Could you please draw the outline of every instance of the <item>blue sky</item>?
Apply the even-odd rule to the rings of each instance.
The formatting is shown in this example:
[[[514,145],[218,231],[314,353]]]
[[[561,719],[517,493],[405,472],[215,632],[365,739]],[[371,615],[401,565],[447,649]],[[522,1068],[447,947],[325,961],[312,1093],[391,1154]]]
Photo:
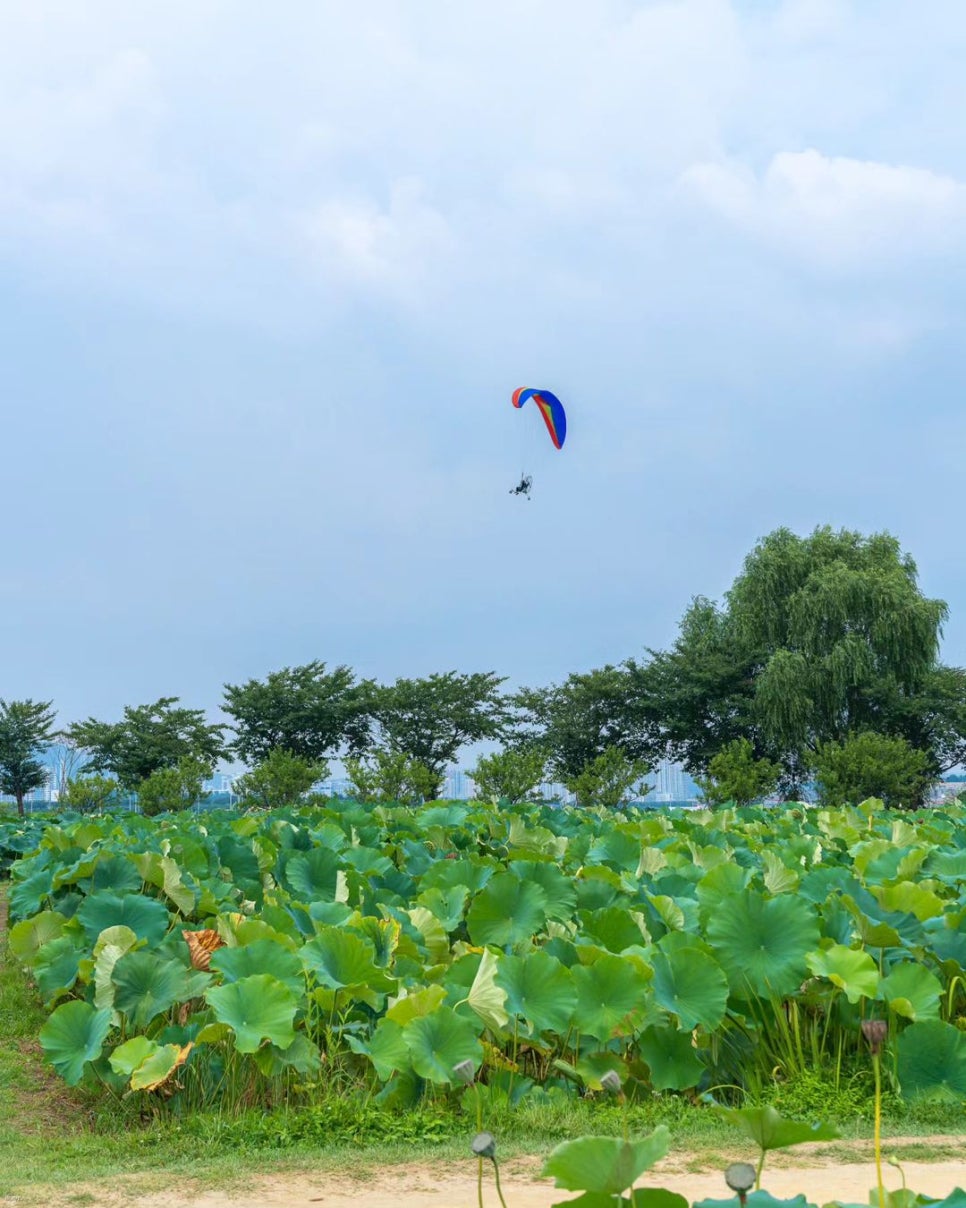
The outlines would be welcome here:
[[[317,657],[385,679],[446,669],[495,669],[517,683],[539,683],[668,643],[692,594],[721,595],[756,539],[782,523],[804,533],[818,523],[894,532],[918,561],[923,589],[951,603],[944,657],[966,662],[966,563],[962,560],[966,283],[965,7],[957,0],[672,0],[462,0],[459,4],[293,1],[280,9],[249,3],[8,0],[0,14],[0,410],[6,516],[0,608],[0,696],[54,698],[64,721],[171,694],[214,710],[223,684]],[[570,432],[562,454],[539,441],[539,417],[510,409],[516,385],[548,386],[568,404]],[[532,503],[508,496],[525,456],[535,479]]]

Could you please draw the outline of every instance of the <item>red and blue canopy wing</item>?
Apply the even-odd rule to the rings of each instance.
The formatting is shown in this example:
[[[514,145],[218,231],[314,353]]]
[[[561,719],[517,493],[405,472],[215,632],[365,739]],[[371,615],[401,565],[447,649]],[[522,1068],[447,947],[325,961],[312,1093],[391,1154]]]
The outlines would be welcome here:
[[[562,448],[566,435],[566,416],[562,403],[552,392],[544,389],[518,388],[513,392],[511,401],[514,407],[521,408],[531,398],[539,409],[542,415],[554,446],[558,449]]]

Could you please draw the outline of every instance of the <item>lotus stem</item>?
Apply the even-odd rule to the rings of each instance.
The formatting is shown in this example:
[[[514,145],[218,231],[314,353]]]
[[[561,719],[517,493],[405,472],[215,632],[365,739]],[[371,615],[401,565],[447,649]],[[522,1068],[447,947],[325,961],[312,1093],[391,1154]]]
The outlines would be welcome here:
[[[508,1208],[502,1193],[500,1181],[499,1167],[496,1158],[492,1158],[494,1167],[496,1191],[502,1208]]]
[[[879,1208],[885,1208],[885,1194],[881,1155],[881,1078],[879,1053],[873,1052],[873,1064],[875,1084],[874,1148],[877,1178],[878,1198]]]

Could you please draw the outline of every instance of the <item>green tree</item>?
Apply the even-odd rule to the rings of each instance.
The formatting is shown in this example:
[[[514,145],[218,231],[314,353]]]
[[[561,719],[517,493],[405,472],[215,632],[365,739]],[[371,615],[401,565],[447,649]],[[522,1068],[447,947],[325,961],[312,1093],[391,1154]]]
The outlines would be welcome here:
[[[644,759],[631,759],[618,747],[609,747],[589,762],[577,775],[568,777],[564,782],[569,791],[574,793],[578,806],[598,806],[615,809],[627,804],[630,800],[643,798],[651,789],[641,783],[650,768]]]
[[[905,737],[924,748],[936,772],[951,752],[962,751],[962,727],[966,702],[966,677],[937,663],[938,641],[947,610],[944,601],[926,598],[918,588],[916,566],[888,533],[869,536],[824,527],[803,538],[781,528],[758,542],[720,607],[703,598],[694,601],[685,616],[677,642],[668,652],[650,652],[650,660],[636,669],[646,729],[693,773],[705,774],[714,755],[733,739],[748,738],[756,759],[770,759],[782,765],[781,788],[800,794],[818,744],[843,741],[854,732],[869,730]]]
[[[610,748],[620,749],[630,759],[653,758],[655,752],[648,740],[648,731],[642,725],[642,704],[636,670],[625,664],[620,666],[609,665],[586,673],[572,673],[563,684],[542,688],[524,688],[510,699],[516,710],[514,745],[523,749],[539,747],[545,752],[551,774],[562,781],[579,776],[587,765]]]
[[[179,697],[160,698],[152,704],[125,708],[121,722],[105,723],[92,718],[70,725],[68,733],[70,738],[89,755],[88,767],[93,771],[114,773],[123,788],[139,791],[143,781],[158,771],[177,768],[183,758],[193,759],[212,767],[224,753],[223,725],[207,724],[203,711],[177,706]]]
[[[173,767],[161,767],[143,780],[138,788],[138,802],[142,813],[146,816],[154,816],[166,812],[175,812],[189,809],[196,803],[205,800],[207,795],[203,790],[203,781],[212,775],[212,766],[193,756],[185,756]]]
[[[711,805],[721,805],[732,802],[737,805],[745,805],[774,793],[782,772],[780,764],[764,759],[756,759],[751,742],[746,738],[731,741],[709,761],[707,778],[698,778],[697,782],[707,803]]]
[[[253,769],[235,781],[234,791],[249,803],[268,809],[295,805],[311,790],[314,785],[328,776],[329,768],[327,761],[312,762],[281,748],[276,748],[268,753],[264,760]]]
[[[355,754],[367,745],[369,737],[369,704],[371,684],[367,681],[357,682],[352,671],[344,665],[327,672],[325,662],[314,662],[270,673],[264,681],[252,679],[240,685],[225,684],[224,709],[232,717],[235,736],[232,749],[248,764],[261,764],[274,750],[281,749],[310,762],[317,762],[345,745]]]
[[[437,796],[447,767],[466,744],[487,739],[500,739],[509,713],[500,689],[503,679],[491,672],[464,674],[451,671],[419,679],[397,679],[394,684],[376,687],[371,691],[369,708],[382,736],[382,745],[421,763],[433,774],[437,787],[429,796]]]
[[[396,752],[383,748],[374,748],[364,758],[348,756],[345,762],[354,796],[359,800],[368,803],[385,803],[416,804],[439,797],[443,774],[434,772],[421,762],[401,752]]]
[[[0,792],[15,797],[19,816],[24,816],[24,796],[47,783],[49,772],[39,759],[54,740],[54,713],[51,702],[36,702],[30,699],[9,702],[0,698]]]
[[[839,807],[846,804],[857,804],[869,798],[879,798],[887,808],[914,808],[924,800],[935,777],[931,774],[928,754],[914,748],[904,739],[867,731],[836,742],[820,743],[813,757],[813,763],[820,804],[829,807]]]
[[[119,785],[116,779],[93,774],[70,777],[60,797],[60,803],[64,808],[86,814],[100,812],[117,799]]]
[[[516,749],[512,747],[489,755],[479,757],[475,766],[469,773],[474,783],[477,797],[495,803],[502,800],[517,803],[530,799],[544,777],[546,755],[541,747]]]

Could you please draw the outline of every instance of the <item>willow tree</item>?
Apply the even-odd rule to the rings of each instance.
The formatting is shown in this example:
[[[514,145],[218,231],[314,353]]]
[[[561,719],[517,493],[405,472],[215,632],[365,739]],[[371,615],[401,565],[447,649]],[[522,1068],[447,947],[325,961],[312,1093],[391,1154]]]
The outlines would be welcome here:
[[[890,534],[865,535],[821,527],[805,538],[781,528],[761,540],[749,555],[720,608],[706,600],[694,601],[672,650],[656,654],[637,671],[649,703],[650,725],[662,729],[670,751],[694,771],[704,771],[716,745],[745,736],[758,757],[775,759],[781,764],[785,789],[799,788],[819,746],[865,731],[901,736],[928,754],[934,772],[962,752],[963,722],[966,718],[966,678],[938,662],[939,640],[948,609],[943,601],[925,597],[918,586],[916,565]]]

